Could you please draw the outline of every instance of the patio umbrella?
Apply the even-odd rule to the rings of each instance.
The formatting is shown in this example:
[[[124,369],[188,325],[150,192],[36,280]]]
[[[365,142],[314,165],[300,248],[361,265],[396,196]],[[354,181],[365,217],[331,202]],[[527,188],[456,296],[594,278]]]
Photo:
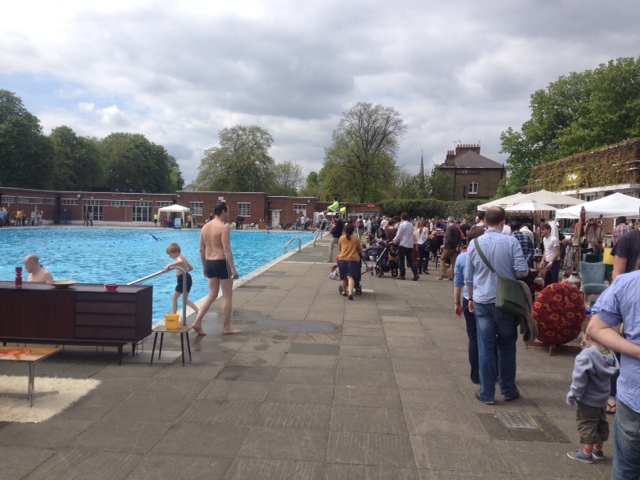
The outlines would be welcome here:
[[[549,211],[553,211],[558,210],[554,207],[543,203],[540,203],[534,200],[530,200],[525,202],[510,206],[504,209],[508,212],[534,212]]]
[[[479,205],[478,208],[479,211],[485,211],[492,207],[497,206],[505,207],[516,204],[520,198],[524,197],[526,195],[522,193],[517,193],[512,195],[495,200]]]
[[[540,191],[533,192],[519,198],[517,202],[512,202],[512,204],[525,202],[531,200],[560,208],[567,206],[576,205],[583,203],[583,201],[579,199],[570,196],[544,190],[538,190]]]

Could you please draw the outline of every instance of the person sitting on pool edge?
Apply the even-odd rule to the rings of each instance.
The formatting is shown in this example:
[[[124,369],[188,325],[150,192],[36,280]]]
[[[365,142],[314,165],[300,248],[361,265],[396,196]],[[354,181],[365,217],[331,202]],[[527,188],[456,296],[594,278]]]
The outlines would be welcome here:
[[[53,277],[51,273],[40,265],[39,258],[35,254],[31,254],[24,258],[24,265],[26,269],[29,273],[27,282],[53,282]]]
[[[176,271],[177,284],[172,299],[172,312],[174,315],[177,311],[179,297],[184,296],[187,305],[193,309],[195,314],[197,315],[199,310],[195,303],[189,300],[188,298],[192,285],[192,278],[189,272],[194,271],[193,267],[187,259],[182,255],[180,245],[174,242],[170,244],[166,251],[166,252],[175,262],[164,268],[165,272],[175,267]],[[178,269],[176,267],[184,268],[184,273]],[[184,288],[186,288],[186,295],[184,295]]]

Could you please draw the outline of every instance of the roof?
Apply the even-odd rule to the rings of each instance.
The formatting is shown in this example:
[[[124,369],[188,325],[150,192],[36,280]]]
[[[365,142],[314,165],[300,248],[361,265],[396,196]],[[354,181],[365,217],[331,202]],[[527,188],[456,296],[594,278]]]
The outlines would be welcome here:
[[[472,151],[468,151],[463,154],[455,158],[454,161],[457,168],[490,168],[501,169],[505,167],[503,165],[479,154]],[[444,168],[448,168],[446,165],[440,165]]]

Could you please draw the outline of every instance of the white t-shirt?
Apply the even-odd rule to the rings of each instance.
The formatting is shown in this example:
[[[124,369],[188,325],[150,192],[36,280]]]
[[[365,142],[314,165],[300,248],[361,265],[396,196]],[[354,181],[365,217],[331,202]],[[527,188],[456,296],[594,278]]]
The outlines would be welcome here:
[[[551,235],[549,237],[543,238],[544,252],[544,257],[546,262],[551,262],[555,255],[555,248],[560,246],[559,240],[555,236]]]

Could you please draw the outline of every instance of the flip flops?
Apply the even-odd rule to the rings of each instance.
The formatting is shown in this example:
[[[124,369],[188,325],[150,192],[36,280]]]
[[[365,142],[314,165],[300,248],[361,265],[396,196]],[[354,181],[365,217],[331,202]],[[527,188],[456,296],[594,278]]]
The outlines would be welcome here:
[[[607,403],[606,409],[606,413],[609,414],[614,414],[616,413],[617,405],[614,403]]]

